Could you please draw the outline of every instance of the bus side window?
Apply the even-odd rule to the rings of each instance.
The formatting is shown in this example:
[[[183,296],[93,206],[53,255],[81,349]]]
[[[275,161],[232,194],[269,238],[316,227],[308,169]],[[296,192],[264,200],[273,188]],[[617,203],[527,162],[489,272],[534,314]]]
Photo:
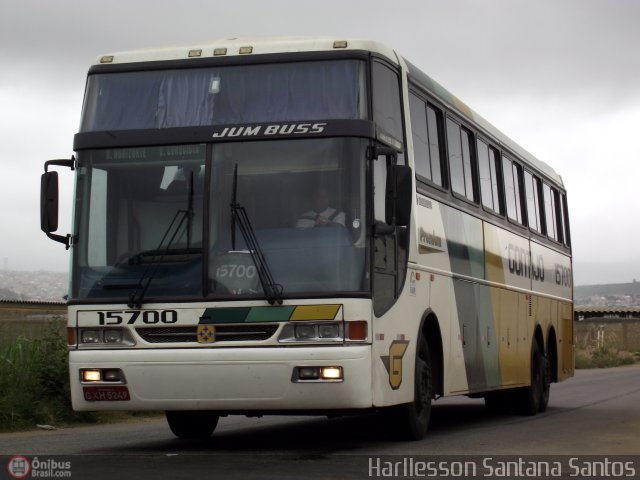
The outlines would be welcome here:
[[[410,116],[411,120],[415,167],[415,172],[419,180],[432,182],[443,187],[439,137],[440,138],[441,125],[439,112],[412,93],[410,96]]]
[[[400,83],[398,74],[393,70],[387,66],[375,60],[372,65],[373,118],[374,122],[395,139],[402,144],[404,144],[402,113],[400,94]],[[397,164],[404,164],[404,153],[399,153],[397,159]]]
[[[540,196],[539,192],[540,188],[540,180],[527,171],[525,171],[524,174],[525,189],[527,208],[527,212],[528,224],[531,229],[539,233],[542,233],[543,227],[540,211]],[[548,230],[548,223],[547,225],[547,232]]]
[[[545,182],[543,186],[545,210],[546,219],[547,235],[550,239],[557,241],[562,241],[561,216],[558,211],[558,196],[556,190],[550,186]]]
[[[570,247],[571,245],[570,229],[568,213],[567,202],[566,195],[561,193],[559,202],[561,214],[561,220],[563,224],[564,228],[560,230],[564,233],[563,239],[565,246]]]
[[[449,166],[451,174],[451,185],[453,192],[460,195],[475,203],[474,182],[474,171],[471,153],[471,133],[466,130],[453,121],[447,118],[447,142],[449,150]]]
[[[499,214],[504,214],[503,200],[501,196],[500,181],[500,166],[498,162],[499,155],[498,152],[483,141],[478,139],[477,143],[478,161],[480,181],[481,198],[483,206],[490,209]]]
[[[503,169],[505,189],[507,212],[508,218],[520,224],[524,224],[524,220],[522,211],[521,194],[521,168],[507,157],[503,155]]]

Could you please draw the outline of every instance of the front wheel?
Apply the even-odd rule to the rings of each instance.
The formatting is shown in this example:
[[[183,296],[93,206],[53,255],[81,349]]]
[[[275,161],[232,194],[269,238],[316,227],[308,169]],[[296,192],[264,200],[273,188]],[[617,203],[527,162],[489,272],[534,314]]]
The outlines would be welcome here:
[[[169,426],[174,435],[183,439],[201,439],[210,437],[215,429],[220,416],[210,411],[165,411],[166,417]]]
[[[396,415],[397,429],[402,439],[415,441],[423,438],[428,430],[431,412],[431,403],[433,395],[433,380],[431,360],[428,345],[425,338],[421,337],[417,350],[415,372],[414,402],[397,407]]]

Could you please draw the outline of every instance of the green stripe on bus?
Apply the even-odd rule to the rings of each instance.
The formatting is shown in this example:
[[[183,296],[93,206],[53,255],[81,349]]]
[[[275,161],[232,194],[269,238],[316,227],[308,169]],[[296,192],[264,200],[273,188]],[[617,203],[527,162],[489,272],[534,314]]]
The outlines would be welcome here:
[[[288,321],[296,306],[281,306],[279,307],[253,307],[247,317],[246,322],[275,322]]]
[[[279,307],[248,307],[226,308],[212,308],[206,309],[200,320],[199,324],[219,324],[244,323],[280,322],[289,320],[296,306],[281,306]]]

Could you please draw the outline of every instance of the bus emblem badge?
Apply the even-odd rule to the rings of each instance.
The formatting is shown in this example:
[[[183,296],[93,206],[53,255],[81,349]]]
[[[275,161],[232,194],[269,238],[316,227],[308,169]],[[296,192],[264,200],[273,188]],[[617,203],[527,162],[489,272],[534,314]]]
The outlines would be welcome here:
[[[382,356],[381,358],[386,369],[389,375],[389,384],[393,390],[397,390],[400,386],[402,382],[402,360],[410,341],[400,340],[396,340],[391,343],[388,356]]]
[[[197,342],[203,344],[215,343],[215,326],[211,325],[197,325]]]

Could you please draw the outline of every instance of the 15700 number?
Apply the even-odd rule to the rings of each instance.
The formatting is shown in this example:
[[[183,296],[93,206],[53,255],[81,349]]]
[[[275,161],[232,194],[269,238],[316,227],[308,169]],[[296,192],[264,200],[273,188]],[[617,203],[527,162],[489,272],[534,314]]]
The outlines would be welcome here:
[[[115,325],[126,324],[130,325],[135,323],[154,324],[160,323],[169,324],[177,323],[178,317],[176,310],[161,310],[163,311],[149,310],[142,311],[138,310],[126,310],[124,311],[115,311],[97,312],[99,319],[99,325]]]

